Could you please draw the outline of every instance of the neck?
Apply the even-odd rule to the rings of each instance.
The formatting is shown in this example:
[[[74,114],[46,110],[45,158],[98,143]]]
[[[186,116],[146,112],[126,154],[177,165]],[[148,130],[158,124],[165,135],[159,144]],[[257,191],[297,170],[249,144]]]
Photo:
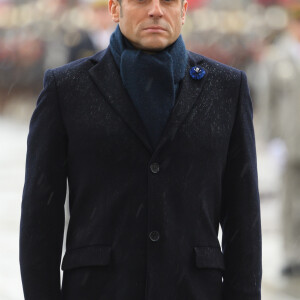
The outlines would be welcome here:
[[[153,49],[141,48],[139,47],[125,36],[120,29],[121,36],[122,36],[126,46],[129,48],[134,49],[138,51],[140,50],[141,51],[148,54],[153,55],[163,51],[167,49],[170,45],[162,49]]]
[[[133,48],[138,51],[139,50],[143,52],[144,53],[148,54],[153,55],[166,49],[167,48],[160,50],[153,50],[140,48],[134,45],[134,43],[133,43],[124,35],[123,35],[125,42],[125,43]]]
[[[168,46],[162,50],[152,49],[138,49],[124,36],[120,30],[119,25],[112,34],[110,40],[110,50],[112,51],[113,55],[118,67],[121,65],[121,58],[124,52],[131,52],[131,55],[128,56],[132,58],[134,55],[137,57],[147,56],[152,59],[153,58],[156,63],[160,62],[163,66],[165,63],[161,61],[162,57],[170,55],[172,58],[172,64],[173,70],[177,70],[174,73],[174,81],[179,82],[184,75],[185,71],[185,67],[187,62],[187,55],[184,43],[181,35],[179,35],[178,39],[172,44]]]

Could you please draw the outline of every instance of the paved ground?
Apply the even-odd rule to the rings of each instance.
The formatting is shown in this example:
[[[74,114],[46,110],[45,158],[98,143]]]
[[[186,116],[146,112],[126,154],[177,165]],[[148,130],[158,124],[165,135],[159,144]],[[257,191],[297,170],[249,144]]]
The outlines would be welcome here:
[[[28,119],[21,121],[6,117],[0,117],[0,238],[1,242],[0,253],[0,300],[19,300],[23,299],[19,268],[18,251],[19,225],[21,198],[24,181],[26,146],[26,142],[28,131]],[[293,300],[300,299],[300,278],[290,281],[280,276],[280,270],[282,263],[282,252],[280,232],[280,200],[278,197],[278,190],[280,179],[280,170],[273,159],[278,153],[272,150],[273,157],[267,149],[258,142],[257,146],[258,152],[258,162],[259,178],[261,197],[261,203],[263,238],[263,300]]]

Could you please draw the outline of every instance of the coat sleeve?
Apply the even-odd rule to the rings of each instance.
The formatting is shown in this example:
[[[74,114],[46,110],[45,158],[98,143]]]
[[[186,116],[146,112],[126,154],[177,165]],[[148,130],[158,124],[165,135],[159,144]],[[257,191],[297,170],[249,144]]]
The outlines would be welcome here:
[[[56,300],[61,299],[60,280],[60,264],[62,249],[65,217],[64,212],[64,207],[66,192],[66,164],[67,138],[60,110],[53,71],[47,70],[44,77],[44,87],[38,98],[35,109],[30,120],[29,131],[27,139],[27,152],[26,157],[25,180],[22,197],[20,227],[19,256],[21,276],[25,300]]]
[[[226,168],[224,172],[221,216],[222,240],[222,247],[225,263],[224,282],[224,296],[223,300],[261,300],[262,260],[261,219],[260,212],[260,201],[258,187],[257,165],[255,139],[253,124],[253,108],[245,72],[241,71],[241,79],[239,96],[235,119],[229,144]]]

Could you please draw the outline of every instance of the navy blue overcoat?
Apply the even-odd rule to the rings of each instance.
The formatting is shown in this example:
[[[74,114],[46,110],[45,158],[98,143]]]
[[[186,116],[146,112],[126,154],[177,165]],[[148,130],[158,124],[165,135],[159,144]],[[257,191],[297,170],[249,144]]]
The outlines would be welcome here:
[[[44,79],[44,87],[38,98],[36,107],[31,118],[27,143],[26,170],[21,209],[20,230],[20,266],[25,300],[261,300],[261,225],[252,101],[244,72],[188,51],[188,65],[174,106],[157,146],[152,149],[145,127],[123,85],[109,48],[92,56],[46,71]],[[65,220],[64,209],[67,182],[69,186],[70,219],[67,233],[66,250],[62,258],[62,246]],[[201,66],[207,73],[201,80],[194,79],[188,74],[192,66]],[[219,223],[223,231],[222,242],[218,240]],[[64,271],[60,287],[60,269]]]

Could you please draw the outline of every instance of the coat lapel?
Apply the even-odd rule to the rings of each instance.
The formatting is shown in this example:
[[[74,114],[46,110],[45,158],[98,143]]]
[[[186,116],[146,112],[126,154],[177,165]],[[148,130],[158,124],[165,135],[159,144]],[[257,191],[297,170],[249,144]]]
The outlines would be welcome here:
[[[105,98],[105,99],[137,136],[143,143],[149,152],[152,153],[153,151],[145,126],[127,92],[123,85],[119,72],[109,48],[105,49],[107,50],[98,53],[90,58],[98,63],[89,70],[92,79],[99,89],[101,93]]]
[[[176,102],[169,116],[168,120],[155,150],[157,153],[165,143],[174,139],[176,133],[180,126],[191,110],[196,101],[199,97],[207,77],[207,69],[206,74],[201,80],[196,80],[191,77],[189,73],[191,68],[195,66],[200,66],[203,59],[200,55],[200,59],[196,61],[192,59],[192,58],[188,51],[188,62],[184,78],[183,78],[178,96],[177,97]]]
[[[176,133],[183,121],[189,113],[198,97],[199,97],[207,75],[200,80],[192,79],[189,74],[190,68],[196,65],[201,65],[202,57],[197,61],[193,60],[189,54],[188,63],[184,79],[182,80],[180,90],[174,106],[169,116],[168,120],[155,149],[152,148],[146,128],[127,92],[123,85],[119,72],[119,71],[108,47],[107,49],[94,55],[90,60],[97,63],[89,70],[92,79],[106,100],[142,142],[151,155],[158,152],[165,143],[174,139]]]

